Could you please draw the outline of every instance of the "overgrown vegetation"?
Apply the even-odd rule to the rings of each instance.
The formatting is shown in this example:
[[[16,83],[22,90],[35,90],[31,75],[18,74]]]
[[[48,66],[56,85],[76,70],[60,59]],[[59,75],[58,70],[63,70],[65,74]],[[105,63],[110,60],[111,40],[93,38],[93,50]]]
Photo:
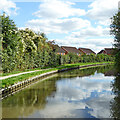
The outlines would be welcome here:
[[[110,61],[114,61],[114,57],[113,56],[103,55],[86,55],[80,56],[70,53],[66,55],[58,55],[56,54],[56,50],[53,46],[55,45],[55,43],[49,41],[44,33],[36,33],[31,30],[27,28],[24,30],[18,30],[13,20],[10,20],[9,16],[7,16],[4,14],[0,16],[1,20],[2,30],[2,40],[1,38],[2,44],[2,54],[1,52],[2,58],[2,65],[3,73],[10,73],[16,71],[23,71],[31,69],[53,67],[65,64],[76,63],[98,62]]]

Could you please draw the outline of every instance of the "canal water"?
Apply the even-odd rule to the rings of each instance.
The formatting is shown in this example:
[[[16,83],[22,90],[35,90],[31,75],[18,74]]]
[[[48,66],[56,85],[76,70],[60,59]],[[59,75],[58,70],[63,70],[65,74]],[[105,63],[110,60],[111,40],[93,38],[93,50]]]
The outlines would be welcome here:
[[[5,118],[110,118],[114,116],[113,114],[114,112],[114,108],[113,104],[115,103],[114,98],[116,97],[113,91],[113,85],[115,78],[113,71],[113,66],[103,66],[99,67],[89,68],[81,70],[80,69],[72,70],[56,74],[54,74],[43,80],[42,79],[38,82],[35,84],[28,87],[21,91],[2,100],[2,117]]]

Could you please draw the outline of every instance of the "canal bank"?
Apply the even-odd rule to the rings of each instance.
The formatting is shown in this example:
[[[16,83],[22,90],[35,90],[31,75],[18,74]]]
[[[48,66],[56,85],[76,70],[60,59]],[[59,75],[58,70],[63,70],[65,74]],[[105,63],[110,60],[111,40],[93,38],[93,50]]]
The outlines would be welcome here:
[[[37,82],[38,80],[46,77],[51,75],[55,73],[62,72],[75,69],[84,69],[92,67],[100,66],[105,65],[112,64],[114,63],[88,63],[84,65],[74,64],[66,66],[62,66],[58,68],[55,68],[44,71],[42,71],[46,73],[42,73],[33,77],[31,77],[28,79],[26,79],[22,81],[17,82],[17,83],[1,89],[0,91],[1,97],[2,100],[3,98],[13,94],[23,89],[32,84]],[[11,80],[15,78],[13,77],[9,78],[11,79],[6,79],[10,81]],[[16,79],[19,79],[17,76]]]
[[[114,75],[112,72],[114,68],[113,65],[104,65],[106,66],[90,67],[86,69],[76,69],[63,72],[56,73],[39,80],[34,84],[29,86],[13,95],[7,97],[1,101],[2,103],[2,118],[14,118],[19,119],[26,118],[36,118],[40,119],[40,118],[44,119],[49,118],[90,118],[110,118],[111,113],[110,115],[111,107],[110,109],[112,99],[116,96],[112,93],[112,87],[113,89],[111,82],[114,82]],[[118,104],[117,108],[119,108],[119,102],[117,102]],[[108,111],[106,112],[102,112],[103,110]],[[113,106],[114,108],[114,104],[113,102]]]

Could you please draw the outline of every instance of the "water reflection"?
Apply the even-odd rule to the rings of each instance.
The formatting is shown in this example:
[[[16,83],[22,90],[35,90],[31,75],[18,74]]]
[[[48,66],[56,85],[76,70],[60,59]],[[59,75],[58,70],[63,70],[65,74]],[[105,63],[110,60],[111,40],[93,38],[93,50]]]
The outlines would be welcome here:
[[[118,70],[117,68],[116,76],[112,84],[112,88],[114,89],[112,89],[115,95],[114,99],[112,100],[111,101],[111,116],[115,118],[120,119],[120,67]]]
[[[111,95],[111,91],[110,84],[114,77],[112,72],[112,76],[106,76],[104,75],[112,69],[111,66],[104,66],[102,67],[91,68],[80,70],[72,70],[70,71],[57,74],[53,77],[46,80],[47,81],[40,82],[16,94],[7,98],[2,101],[2,114],[3,118],[7,117],[8,118],[22,118],[20,117],[29,118],[54,118],[52,117],[59,118],[109,118],[110,116],[110,100],[114,98],[114,95]],[[103,112],[104,109],[104,114]]]
[[[44,109],[45,106],[47,102],[46,99],[47,96],[53,96],[54,92],[56,91],[56,87],[55,82],[56,79],[53,80],[51,81],[52,80],[41,82],[30,87],[18,93],[14,94],[14,95],[7,98],[2,101],[2,113],[3,117],[15,118],[22,117],[26,117],[33,113],[34,112],[38,109],[38,110],[40,109]]]

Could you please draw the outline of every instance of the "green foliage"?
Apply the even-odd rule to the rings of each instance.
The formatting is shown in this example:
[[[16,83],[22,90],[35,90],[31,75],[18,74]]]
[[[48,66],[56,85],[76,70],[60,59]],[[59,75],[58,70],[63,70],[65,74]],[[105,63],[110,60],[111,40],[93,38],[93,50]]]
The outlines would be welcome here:
[[[119,68],[120,68],[120,13],[120,9],[111,19],[111,23],[110,28],[111,28],[110,32],[114,37],[115,44],[114,45],[116,49],[116,53],[115,51],[116,54],[115,59],[117,70]],[[119,70],[120,73],[120,69]]]
[[[17,28],[13,21],[14,20],[10,20],[8,15],[6,18],[5,14],[4,12],[4,14],[0,16],[2,28],[2,64],[3,72],[9,72],[15,70],[16,66],[16,55],[18,42],[20,38]]]
[[[115,65],[117,69],[117,72],[120,73],[120,51],[116,54],[115,59]]]
[[[11,52],[15,51],[17,44],[17,40],[19,39],[18,32],[17,28],[12,19],[11,21],[8,15],[7,18],[4,13],[1,17],[0,15],[1,20],[2,30],[2,37],[3,37],[2,41],[2,45],[3,49],[8,49],[8,54],[11,55],[12,53]]]
[[[27,28],[24,30],[18,30],[13,20],[10,20],[9,16],[5,16],[5,14],[4,14],[1,16],[0,17],[2,21],[2,45],[2,64],[3,72],[5,73],[9,73],[15,71],[24,71],[28,69],[42,68],[47,67],[53,67],[65,64],[78,63],[96,62],[113,61],[114,59],[114,57],[106,55],[97,55],[97,56],[93,54],[89,55],[78,56],[78,55],[71,53],[70,53],[66,55],[57,55],[56,52],[56,48],[54,48],[55,44],[55,42],[53,41],[49,41],[44,33],[36,33],[33,31]]]
[[[120,101],[120,9],[111,19],[111,27],[110,25],[111,30],[112,31],[110,31],[113,36],[114,36],[114,40],[115,44],[114,45],[116,49],[115,52],[116,56],[115,54],[115,64],[116,72],[116,76],[113,82],[112,83],[111,87],[115,96],[111,102],[110,106],[111,110],[111,117],[115,118],[116,119],[120,119],[120,111],[119,107],[120,109],[120,103],[119,105]]]
[[[120,42],[120,11],[117,11],[119,12],[115,14],[111,19],[111,23],[110,28],[111,28],[110,32],[113,36],[114,35],[115,42],[116,42],[115,46],[118,47],[118,43]]]

